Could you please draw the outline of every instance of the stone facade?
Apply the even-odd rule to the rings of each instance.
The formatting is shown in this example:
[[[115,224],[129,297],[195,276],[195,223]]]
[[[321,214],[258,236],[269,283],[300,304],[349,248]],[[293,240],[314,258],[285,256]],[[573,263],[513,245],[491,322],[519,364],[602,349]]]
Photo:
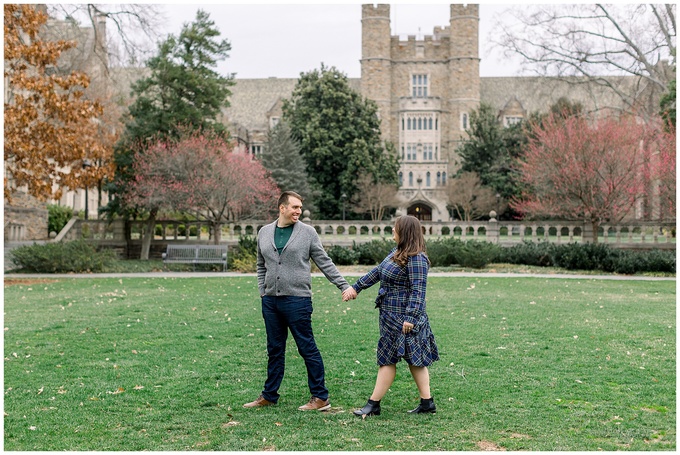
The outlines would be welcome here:
[[[484,102],[497,110],[499,123],[506,125],[521,121],[533,112],[546,112],[559,98],[581,103],[586,111],[604,113],[623,109],[622,103],[605,87],[587,83],[583,78],[498,77],[482,78],[479,74],[479,5],[451,5],[448,25],[435,27],[432,34],[404,39],[390,33],[390,4],[362,5],[362,54],[360,79],[349,78],[350,86],[378,104],[382,138],[395,144],[401,159],[400,178],[401,212],[415,215],[423,220],[446,221],[450,220],[444,188],[449,178],[457,172],[461,165],[456,149],[467,136],[471,112]],[[256,155],[262,150],[268,129],[281,117],[280,102],[291,95],[297,79],[269,79],[236,79],[230,100],[231,106],[223,111],[223,119],[243,148]],[[624,92],[634,93],[636,80],[631,77],[608,77],[608,81]]]
[[[464,136],[464,127],[471,111],[480,105],[479,53],[478,49],[479,5],[450,5],[449,26],[435,27],[433,35],[425,36],[421,39],[410,35],[406,41],[390,34],[390,5],[362,5],[362,68],[361,87],[362,95],[377,102],[382,123],[382,138],[396,144],[400,159],[400,196],[403,202],[400,212],[414,215],[423,220],[445,221],[449,219],[445,190],[448,177],[458,171],[458,162],[455,151]]]
[[[12,197],[12,204],[5,203],[4,210],[4,240],[9,242],[31,240],[46,240],[48,237],[48,211],[45,203],[24,192],[15,192]]]

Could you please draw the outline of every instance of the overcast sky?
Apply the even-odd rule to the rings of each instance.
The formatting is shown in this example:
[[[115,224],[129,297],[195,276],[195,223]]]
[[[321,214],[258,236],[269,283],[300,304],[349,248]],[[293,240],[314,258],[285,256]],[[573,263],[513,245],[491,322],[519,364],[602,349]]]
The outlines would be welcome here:
[[[222,74],[235,73],[237,78],[298,78],[300,73],[320,68],[322,62],[328,67],[333,66],[351,78],[360,78],[361,40],[361,3],[329,4],[222,4],[200,3],[188,5],[180,3],[163,5],[167,16],[163,33],[179,35],[183,24],[193,21],[199,8],[209,13],[223,37],[229,41],[232,49],[227,59],[219,64],[218,69]],[[391,35],[432,35],[435,26],[449,26],[449,3],[423,5],[407,4],[391,4]],[[487,43],[494,16],[509,6],[505,5],[480,4],[480,72],[482,77],[517,75],[517,65],[500,58],[499,54],[490,52]]]

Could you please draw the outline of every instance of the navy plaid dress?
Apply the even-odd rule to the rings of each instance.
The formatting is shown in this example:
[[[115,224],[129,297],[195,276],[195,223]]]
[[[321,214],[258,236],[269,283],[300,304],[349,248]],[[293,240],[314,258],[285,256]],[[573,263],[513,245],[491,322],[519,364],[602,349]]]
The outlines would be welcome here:
[[[408,364],[421,367],[427,366],[439,359],[438,349],[426,313],[426,288],[429,265],[424,253],[409,257],[407,265],[403,268],[393,261],[394,249],[378,266],[359,279],[352,287],[359,293],[380,281],[380,287],[376,301],[376,307],[380,309],[379,323],[380,335],[377,352],[377,362],[379,366],[397,364],[403,357]],[[409,334],[402,334],[404,320],[415,325]]]

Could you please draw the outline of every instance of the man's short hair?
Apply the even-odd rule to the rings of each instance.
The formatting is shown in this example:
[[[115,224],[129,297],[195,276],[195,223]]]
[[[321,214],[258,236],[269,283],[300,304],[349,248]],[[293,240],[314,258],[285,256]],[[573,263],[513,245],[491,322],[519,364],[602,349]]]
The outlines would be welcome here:
[[[290,196],[298,199],[302,202],[303,202],[303,198],[297,193],[292,191],[284,191],[279,198],[278,202],[277,207],[280,207],[282,205],[288,205]]]

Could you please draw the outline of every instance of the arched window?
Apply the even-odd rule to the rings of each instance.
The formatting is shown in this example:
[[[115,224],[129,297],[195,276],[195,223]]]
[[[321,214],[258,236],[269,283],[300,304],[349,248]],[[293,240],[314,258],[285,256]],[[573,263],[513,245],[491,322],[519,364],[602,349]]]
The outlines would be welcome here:
[[[411,172],[409,172],[409,186],[412,187],[413,185],[413,173]]]
[[[418,128],[416,129],[420,130],[424,129],[422,127],[422,118],[418,118]]]
[[[430,172],[427,172],[426,175],[426,187],[430,187],[431,185],[431,176]]]
[[[442,184],[445,185],[446,185],[446,172],[443,172],[442,175]]]
[[[431,116],[429,119],[429,128],[427,129],[432,130],[433,128],[433,120]]]
[[[398,174],[399,187],[403,186],[403,174],[404,173],[400,172]]]
[[[411,124],[411,119],[410,116],[407,120],[407,130],[411,130],[412,129]]]
[[[467,113],[463,113],[462,116],[462,126],[463,130],[467,130],[468,128],[468,117]]]
[[[436,181],[436,185],[439,186],[441,185],[441,172],[437,172]]]

